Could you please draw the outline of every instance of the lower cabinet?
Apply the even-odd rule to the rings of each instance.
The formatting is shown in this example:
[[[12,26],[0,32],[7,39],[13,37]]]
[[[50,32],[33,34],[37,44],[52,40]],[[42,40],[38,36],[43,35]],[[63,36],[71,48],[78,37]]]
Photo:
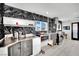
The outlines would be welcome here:
[[[18,43],[8,48],[8,55],[11,56],[20,56],[20,50],[21,46],[20,48],[20,43]]]
[[[21,56],[27,56],[32,55],[32,40],[29,40],[21,42]]]
[[[31,40],[22,41],[16,44],[15,44],[12,46],[8,48],[8,55],[11,56],[27,56],[32,55],[32,40],[30,39]]]
[[[32,48],[33,51],[32,50],[33,54],[34,55],[36,55],[40,53],[41,49],[41,38],[40,37],[37,37],[33,38],[33,43],[32,41],[33,46],[33,50]]]

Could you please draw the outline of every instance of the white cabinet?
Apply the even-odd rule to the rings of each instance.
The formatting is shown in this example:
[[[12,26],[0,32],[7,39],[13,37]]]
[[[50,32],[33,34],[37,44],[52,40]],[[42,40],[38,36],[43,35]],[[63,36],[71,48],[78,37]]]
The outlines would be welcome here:
[[[22,19],[12,18],[8,17],[4,17],[4,18],[3,22],[6,27],[6,25],[9,26],[23,26],[27,27],[25,26],[30,27],[34,27],[35,22],[31,20],[25,19],[27,20]]]
[[[40,37],[35,37],[37,38],[33,38],[33,55],[34,55],[38,54],[41,50],[41,41]]]
[[[25,40],[18,42],[13,43],[8,46],[7,46],[0,48],[0,56],[29,56],[33,55],[33,56],[37,54],[41,51],[41,41],[40,37],[34,37],[32,38],[31,38],[27,40]]]
[[[18,43],[8,48],[8,53],[9,51],[8,55],[11,56],[20,56],[20,50],[21,48],[20,43]]]
[[[21,42],[21,56],[27,56],[32,55],[32,40],[31,39],[26,41]]]
[[[8,50],[9,56],[27,56],[32,55],[32,40],[31,39],[29,40],[23,41],[13,45],[14,46],[9,47]]]

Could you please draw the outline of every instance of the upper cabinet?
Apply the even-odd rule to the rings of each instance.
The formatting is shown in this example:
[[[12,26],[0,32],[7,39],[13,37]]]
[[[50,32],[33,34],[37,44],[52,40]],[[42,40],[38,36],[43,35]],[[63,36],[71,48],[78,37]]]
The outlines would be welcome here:
[[[52,32],[61,31],[62,29],[62,21],[59,21],[58,17],[53,17],[55,18],[49,19],[49,32],[51,33]]]
[[[57,29],[58,31],[62,31],[62,21],[58,21],[57,24]]]
[[[49,24],[48,28],[49,26],[49,31],[50,33],[55,32],[56,32],[56,25],[54,17],[53,19],[49,19]]]
[[[3,24],[6,26],[18,26],[16,27],[23,26],[30,27],[34,27],[34,24],[35,22],[31,20],[27,20],[26,18],[26,20],[22,19],[13,18],[9,17],[4,17]]]

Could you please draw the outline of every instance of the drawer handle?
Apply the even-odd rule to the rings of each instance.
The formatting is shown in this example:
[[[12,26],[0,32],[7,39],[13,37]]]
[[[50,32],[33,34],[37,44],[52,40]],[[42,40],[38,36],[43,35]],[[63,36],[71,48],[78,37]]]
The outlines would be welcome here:
[[[21,47],[18,47],[18,49],[21,49]]]

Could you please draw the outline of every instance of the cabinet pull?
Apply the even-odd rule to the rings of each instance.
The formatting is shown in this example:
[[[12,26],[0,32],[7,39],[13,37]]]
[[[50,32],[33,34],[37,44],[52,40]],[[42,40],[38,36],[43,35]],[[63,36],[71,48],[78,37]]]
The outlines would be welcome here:
[[[18,47],[18,49],[21,49],[21,47]]]

